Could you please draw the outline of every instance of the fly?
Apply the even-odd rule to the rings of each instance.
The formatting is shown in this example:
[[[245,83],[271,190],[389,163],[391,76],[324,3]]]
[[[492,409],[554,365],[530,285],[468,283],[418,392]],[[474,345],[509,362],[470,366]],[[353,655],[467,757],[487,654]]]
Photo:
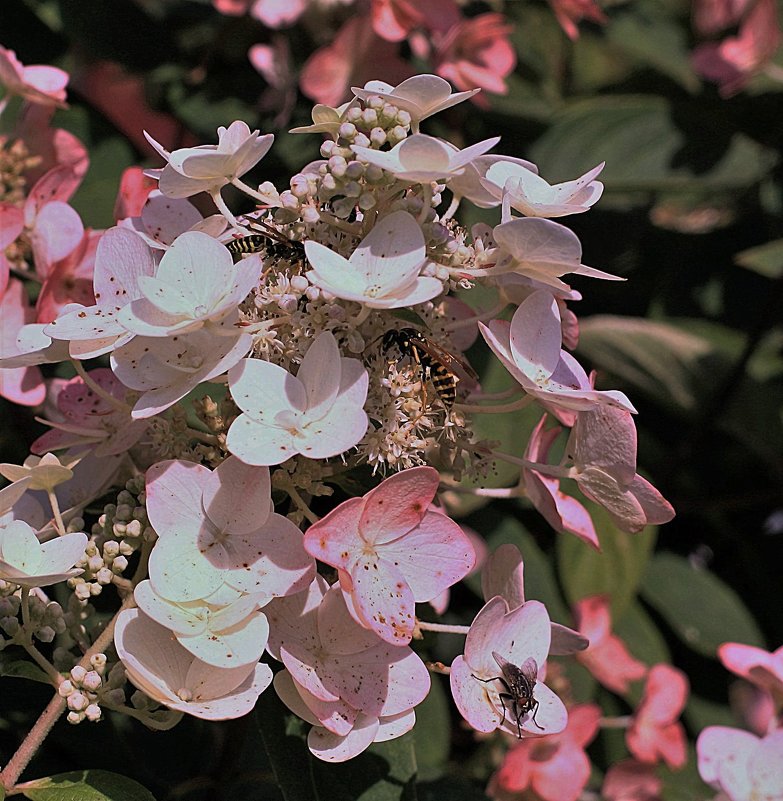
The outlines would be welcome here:
[[[534,698],[534,690],[537,678],[538,666],[535,659],[529,657],[521,667],[515,665],[493,650],[492,655],[501,670],[502,675],[484,680],[474,676],[478,680],[483,682],[500,681],[505,691],[497,693],[503,708],[503,716],[500,726],[504,723],[507,710],[506,702],[510,702],[510,711],[514,716],[518,732],[518,737],[522,739],[521,726],[522,718],[532,712],[532,721],[540,730],[544,728],[537,723],[536,714],[540,702]]]

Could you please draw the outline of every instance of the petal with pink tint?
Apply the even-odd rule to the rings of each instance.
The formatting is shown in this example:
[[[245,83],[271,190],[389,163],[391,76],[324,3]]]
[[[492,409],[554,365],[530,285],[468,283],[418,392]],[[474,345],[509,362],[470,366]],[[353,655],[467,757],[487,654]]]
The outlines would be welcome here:
[[[413,594],[402,572],[392,563],[380,558],[376,553],[358,556],[350,572],[354,588],[353,597],[355,608],[365,625],[370,628],[382,639],[392,644],[405,645],[410,642],[415,624],[415,603]]]
[[[428,506],[432,502],[440,480],[438,472],[433,468],[424,466],[402,471],[385,480],[377,487],[365,496],[363,509],[359,522],[359,530],[363,539],[370,544],[382,544],[394,540],[410,531],[421,522]]]
[[[462,656],[457,656],[452,663],[450,671],[450,684],[452,696],[459,711],[472,728],[480,732],[488,733],[494,731],[500,723],[501,716],[489,700],[486,689],[474,676],[471,668]]]
[[[486,601],[495,596],[501,596],[507,603],[509,610],[515,609],[525,603],[524,586],[524,564],[518,548],[511,544],[503,544],[496,549],[487,560],[481,575],[482,595]]]
[[[203,508],[210,520],[221,530],[230,530],[233,535],[244,535],[258,530],[268,519],[271,509],[271,484],[268,467],[249,467],[234,457],[229,457],[216,468],[204,484],[202,499]]]
[[[307,551],[315,558],[346,570],[350,568],[353,560],[351,553],[353,546],[359,538],[359,522],[364,506],[364,498],[349,498],[327,514],[307,530],[304,536],[304,544]]]
[[[185,528],[196,530],[201,526],[203,518],[201,499],[204,489],[210,481],[211,471],[204,466],[191,462],[172,460],[155,463],[146,473],[146,503],[148,516],[159,537],[175,536]]]
[[[336,735],[324,728],[314,727],[308,734],[308,747],[315,756],[324,761],[334,763],[344,762],[356,756],[366,750],[375,739],[379,729],[379,722],[377,718],[360,715],[350,733],[343,737]]]
[[[383,557],[387,562],[392,561],[403,573],[416,601],[428,601],[466,576],[474,566],[476,557],[472,544],[459,525],[444,515],[437,512],[427,512],[415,528],[396,540],[386,542],[383,549]]]

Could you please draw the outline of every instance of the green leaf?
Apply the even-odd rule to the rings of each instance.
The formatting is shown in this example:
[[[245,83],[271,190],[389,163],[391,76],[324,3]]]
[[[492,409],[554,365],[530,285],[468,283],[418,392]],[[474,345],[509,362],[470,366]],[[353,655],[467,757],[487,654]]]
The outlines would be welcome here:
[[[701,779],[698,770],[698,762],[695,749],[689,745],[687,759],[683,768],[674,772],[663,765],[659,767],[658,774],[663,783],[661,795],[662,801],[706,801],[715,797],[715,791],[710,789]]]
[[[656,2],[637,2],[614,13],[606,29],[607,39],[618,49],[642,64],[650,66],[677,82],[691,93],[699,91],[700,83],[690,64],[690,54],[685,28],[666,15],[665,10]]]
[[[617,528],[605,510],[589,501],[584,501],[596,528],[602,550],[598,552],[575,536],[563,535],[557,539],[557,561],[560,580],[568,602],[572,606],[582,598],[598,594],[610,595],[613,618],[619,619],[634,598],[656,539],[656,527],[648,527],[636,534],[629,534]]]
[[[710,119],[700,110],[696,111],[689,102],[671,103],[666,98],[644,95],[616,95],[591,98],[569,104],[553,118],[553,124],[534,145],[529,155],[549,181],[573,179],[603,160],[608,164],[600,177],[609,192],[640,192],[639,202],[646,203],[650,192],[730,189],[750,186],[758,182],[776,163],[776,154],[742,134],[725,130],[725,118],[720,116]],[[698,141],[698,148],[688,145],[692,141]]]
[[[417,801],[415,788],[416,764],[413,735],[409,733],[392,741],[374,744],[365,752],[346,763],[332,764],[319,761],[307,750],[304,735],[307,725],[288,713],[274,693],[263,693],[256,707],[255,716],[265,751],[284,801],[382,801]]]
[[[708,657],[715,658],[717,647],[728,640],[761,647],[766,645],[756,622],[735,591],[710,572],[694,568],[685,558],[669,553],[660,553],[650,561],[641,586],[642,597],[663,617],[675,633],[694,651]]]
[[[668,323],[635,318],[604,315],[596,315],[580,322],[579,352],[587,356],[594,366],[602,368],[631,386],[664,404],[687,414],[697,410],[701,398],[716,384],[716,361],[724,361],[716,356],[716,347],[703,336],[684,331]]]
[[[26,782],[23,795],[32,801],[156,801],[150,792],[137,782],[121,775],[101,770],[86,770],[66,773],[44,778],[33,782]]]
[[[432,675],[432,684],[430,692],[426,698],[416,709],[416,724],[413,730],[414,746],[419,778],[423,780],[433,780],[444,774],[450,750],[451,730],[450,703],[441,678]]]
[[[783,239],[777,239],[760,246],[745,250],[735,255],[735,262],[739,265],[762,276],[772,279],[777,279],[783,277]]]
[[[24,659],[15,659],[11,653],[2,652],[0,655],[0,676],[5,677],[22,678],[38,682],[49,685],[52,683],[46,673],[33,663]]]
[[[708,726],[720,725],[721,726],[736,727],[737,720],[726,704],[721,704],[700,697],[691,693],[688,698],[688,702],[684,714],[684,719],[691,730],[699,732]]]
[[[261,695],[254,711],[255,718],[265,751],[284,801],[317,801],[320,797],[317,789],[314,785],[310,767],[314,758],[307,749],[303,734],[304,724],[295,720],[287,714],[286,708],[273,692],[266,692]],[[288,724],[289,717],[293,723]]]
[[[621,616],[612,622],[613,632],[625,642],[633,656],[648,665],[671,662],[671,656],[666,641],[653,620],[638,601],[634,601],[625,610]]]
[[[518,547],[523,557],[525,568],[524,574],[526,599],[538,600],[545,604],[552,619],[564,624],[570,622],[570,615],[560,593],[550,561],[536,543],[532,536],[517,519],[508,516],[503,521],[486,540],[491,552],[503,544],[510,543]]]

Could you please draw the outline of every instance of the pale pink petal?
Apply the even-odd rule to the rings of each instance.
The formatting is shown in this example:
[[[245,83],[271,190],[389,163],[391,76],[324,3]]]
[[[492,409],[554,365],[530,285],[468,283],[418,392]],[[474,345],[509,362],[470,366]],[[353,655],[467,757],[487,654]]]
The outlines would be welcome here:
[[[177,635],[195,635],[200,634],[206,630],[207,622],[205,618],[189,613],[185,609],[170,602],[155,592],[150,581],[146,580],[139,583],[134,590],[134,598],[140,610],[151,619],[163,626]]]
[[[355,654],[380,645],[376,634],[362,627],[351,615],[346,605],[345,598],[339,587],[335,585],[324,595],[317,612],[318,628],[321,645],[330,655],[335,656]]]
[[[97,247],[94,284],[96,303],[110,307],[120,307],[140,296],[137,283],[140,275],[152,276],[156,268],[150,249],[138,236],[123,228],[112,228],[105,232]]]
[[[378,544],[387,543],[410,531],[421,521],[438,488],[440,478],[436,469],[424,466],[402,471],[386,479],[377,487],[365,496],[363,509],[359,523],[359,530],[364,541],[370,544]]]
[[[234,420],[230,427],[226,443],[228,450],[244,462],[250,465],[266,466],[279,464],[296,454],[292,434],[285,429],[256,422],[246,414],[242,414]]]
[[[274,513],[269,516],[263,527],[236,541],[235,556],[241,555],[245,557],[237,568],[230,570],[225,579],[229,585],[243,592],[258,593],[274,597],[297,593],[307,588],[314,577],[315,567],[313,560],[303,547],[301,532],[293,522],[284,516]]]
[[[245,359],[229,372],[229,384],[233,398],[237,405],[255,421],[265,423],[269,426],[274,426],[276,416],[281,412],[292,410],[305,411],[307,403],[306,392],[301,382],[281,367],[258,359]]]
[[[169,704],[170,708],[207,720],[231,720],[245,715],[252,711],[261,693],[272,683],[273,675],[271,668],[265,664],[257,664],[248,677],[224,697],[210,699],[177,704]],[[227,671],[232,669],[208,667],[213,671],[218,670]]]
[[[749,732],[722,726],[709,726],[702,731],[697,740],[698,769],[701,777],[705,782],[715,788],[721,788],[727,791],[739,790],[738,798],[745,798],[750,787],[749,766],[750,760],[760,741],[757,737]]]
[[[492,656],[492,651],[497,649],[496,641],[498,632],[509,610],[506,602],[502,597],[496,596],[488,601],[476,616],[467,635],[465,643],[465,659],[472,669],[476,671],[482,679],[495,675],[498,667]]]
[[[185,648],[205,663],[221,668],[228,668],[257,663],[263,652],[269,635],[269,625],[263,612],[257,611],[252,616],[226,629],[214,630],[197,636],[180,636],[180,642]]]
[[[387,716],[380,718],[378,730],[375,737],[374,742],[382,742],[397,738],[408,732],[414,727],[416,720],[415,710],[411,710],[392,716]]]
[[[230,531],[232,535],[248,534],[262,527],[270,515],[271,493],[271,484],[268,467],[251,467],[231,456],[219,465],[206,482],[203,489],[202,504],[209,519],[221,530]]]
[[[224,573],[208,561],[198,547],[198,532],[190,532],[183,526],[181,535],[159,540],[153,549],[149,563],[149,575],[151,584],[156,593],[174,602],[182,603],[206,598],[218,590],[223,583]]]
[[[318,758],[326,762],[337,763],[346,761],[360,754],[374,741],[379,729],[379,722],[377,718],[360,715],[350,733],[344,737],[334,734],[326,729],[315,726],[308,735],[308,748]]]
[[[320,721],[303,701],[298,687],[287,670],[282,670],[275,675],[273,684],[275,691],[280,699],[288,708],[292,712],[306,722],[314,726],[321,726]]]
[[[314,419],[325,416],[335,403],[340,386],[340,355],[336,340],[330,332],[323,332],[312,342],[303,359],[296,377],[304,386],[307,396],[307,413]]]
[[[456,706],[463,718],[477,731],[488,733],[494,731],[500,723],[501,716],[489,700],[485,686],[475,678],[470,667],[461,655],[453,660],[449,677],[452,696]]]
[[[524,566],[521,554],[516,546],[512,544],[503,544],[492,553],[485,564],[481,577],[482,595],[486,601],[495,596],[501,596],[507,603],[509,610],[515,609],[525,603],[524,588]]]
[[[363,408],[347,393],[340,396],[326,415],[319,419],[308,423],[305,431],[306,435],[300,443],[295,441],[296,451],[309,458],[320,459],[336,456],[357,445],[367,431],[369,420]],[[362,380],[357,383],[356,387],[365,397],[369,378],[367,372],[363,370]]]
[[[413,594],[402,572],[391,563],[379,558],[375,552],[368,554],[359,554],[351,570],[351,578],[354,589],[352,594],[355,607],[365,626],[373,630],[382,639],[394,645],[405,645],[410,642],[415,624],[415,603]]]
[[[471,543],[460,527],[445,515],[435,512],[428,512],[414,529],[395,541],[385,543],[382,550],[384,561],[393,563],[403,574],[417,602],[428,601],[466,576],[474,566],[476,557]]]
[[[545,291],[536,291],[520,304],[512,319],[510,331],[510,346],[512,356],[518,367],[533,381],[540,381],[552,375],[560,359],[561,339],[561,327],[558,306],[553,296]]]
[[[201,501],[203,489],[209,484],[211,471],[204,466],[191,462],[172,460],[155,463],[146,473],[146,503],[148,516],[159,537],[174,536],[186,526],[193,530],[198,530],[204,520]]]

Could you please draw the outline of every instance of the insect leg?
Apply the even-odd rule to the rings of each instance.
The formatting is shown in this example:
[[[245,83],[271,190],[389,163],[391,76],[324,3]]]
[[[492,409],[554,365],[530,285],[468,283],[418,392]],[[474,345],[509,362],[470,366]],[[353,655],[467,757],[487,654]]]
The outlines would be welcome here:
[[[539,701],[534,699],[532,702],[532,720],[539,729],[544,730],[544,727],[540,726],[537,722],[536,718],[536,714],[539,706]]]

